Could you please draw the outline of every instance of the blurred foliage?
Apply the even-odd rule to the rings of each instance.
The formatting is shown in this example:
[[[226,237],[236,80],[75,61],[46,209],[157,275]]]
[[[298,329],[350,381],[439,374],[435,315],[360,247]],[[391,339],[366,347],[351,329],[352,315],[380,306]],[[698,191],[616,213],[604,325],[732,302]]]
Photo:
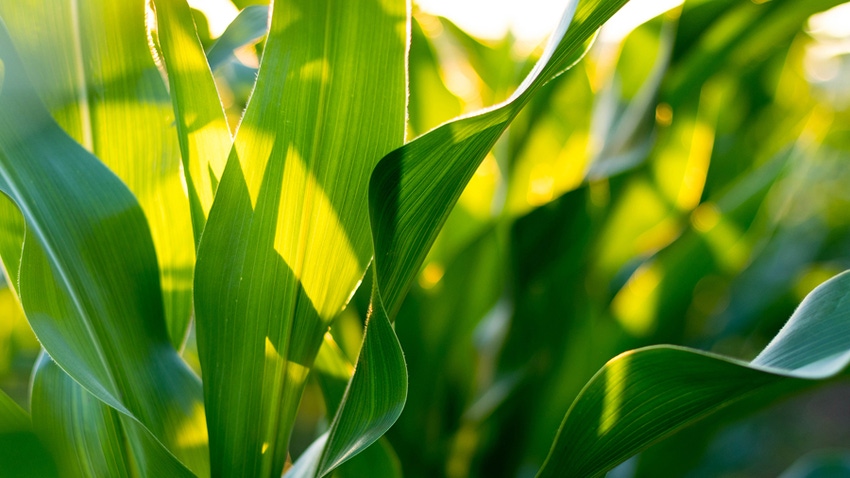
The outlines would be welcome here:
[[[405,476],[531,476],[540,467],[565,411],[587,381],[607,360],[626,350],[655,343],[682,344],[749,360],[771,339],[803,297],[817,285],[850,265],[850,39],[817,31],[809,18],[840,3],[831,0],[746,2],[727,0],[688,0],[685,5],[639,27],[621,41],[598,42],[585,59],[536,95],[481,165],[448,220],[395,322],[407,362],[411,389],[402,416],[380,444],[396,454]],[[847,476],[850,442],[847,382],[842,380],[750,416],[753,405],[738,407],[665,440],[611,472],[611,476],[768,476]],[[506,100],[534,63],[514,49],[511,36],[496,42],[477,40],[446,19],[415,10],[410,49],[409,139],[459,115]],[[26,410],[29,374],[40,349],[9,288],[0,288],[0,387]],[[262,31],[250,31],[213,70],[233,129],[237,126],[252,87],[262,49]],[[356,360],[372,281],[368,275],[348,308],[332,326],[331,335],[343,358]],[[327,426],[321,378],[312,377],[304,396],[292,442],[295,457]],[[202,13],[195,11],[198,30],[208,52],[215,46]],[[200,373],[194,335],[190,335],[183,357]],[[239,8],[269,2],[233,0]],[[357,462],[337,474],[356,476]]]
[[[764,346],[810,289],[850,265],[848,194],[848,83],[845,70],[828,65],[829,80],[815,78],[819,61],[846,63],[846,53],[812,58],[827,39],[807,27],[809,17],[840,2],[690,2],[638,28],[621,42],[598,43],[585,59],[534,99],[485,160],[446,225],[396,323],[408,363],[412,391],[403,415],[388,435],[409,476],[532,476],[538,469],[567,407],[590,377],[610,358],[626,350],[654,343],[683,344],[748,359]],[[797,428],[793,410],[745,421],[731,413],[664,442],[612,473],[618,476],[747,476],[775,476],[800,456],[819,447],[850,446],[840,427],[848,411],[834,408],[811,409],[810,402],[824,396],[846,396],[846,388],[829,388],[782,406],[808,409],[820,427]],[[411,49],[411,131],[417,135],[455,115],[504,100],[531,66],[511,48],[511,38],[489,43],[471,38],[447,20],[417,12]],[[739,439],[720,429],[726,421],[762,435],[788,430],[771,441]],[[742,458],[725,469],[714,466],[730,445]],[[759,468],[760,457],[772,457],[772,466]],[[821,434],[824,440],[803,440],[806,433]]]

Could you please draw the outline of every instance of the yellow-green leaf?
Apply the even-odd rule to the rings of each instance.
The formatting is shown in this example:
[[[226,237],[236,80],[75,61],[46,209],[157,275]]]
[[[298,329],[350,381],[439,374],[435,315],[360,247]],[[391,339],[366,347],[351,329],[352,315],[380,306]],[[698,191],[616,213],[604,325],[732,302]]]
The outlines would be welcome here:
[[[7,25],[14,44],[25,61],[23,67],[32,80],[32,85],[56,121],[67,133],[110,168],[133,192],[141,206],[151,230],[159,266],[160,283],[165,305],[169,336],[176,349],[182,345],[191,315],[191,293],[194,252],[188,200],[181,184],[179,147],[168,92],[150,51],[145,22],[145,0],[18,0],[0,2],[0,16]]]
[[[405,60],[407,11],[404,1],[371,0],[358,2],[339,0],[309,1],[281,0],[273,4],[269,31],[255,87],[219,185],[198,252],[195,293],[199,354],[203,370],[214,474],[248,476],[280,474],[285,461],[290,430],[306,378],[330,321],[342,310],[364,274],[372,255],[367,206],[368,176],[379,159],[404,141],[406,91]]]
[[[0,251],[4,264],[19,264],[5,269],[15,287],[30,325],[51,357],[77,382],[103,402],[136,421],[196,474],[207,474],[206,432],[200,382],[170,345],[154,246],[144,213],[135,198],[119,178],[59,128],[39,100],[5,29],[0,27],[0,61],[4,62],[6,73],[0,99],[0,191],[9,199],[2,201],[0,225],[10,225],[13,242],[4,243]],[[21,216],[26,227],[23,235],[19,229]]]
[[[172,101],[176,118],[183,164],[183,173],[186,181],[195,240],[199,242],[232,142],[231,135],[215,83],[193,23],[190,9],[185,0],[155,0],[157,30],[162,56],[162,60],[167,73]]]

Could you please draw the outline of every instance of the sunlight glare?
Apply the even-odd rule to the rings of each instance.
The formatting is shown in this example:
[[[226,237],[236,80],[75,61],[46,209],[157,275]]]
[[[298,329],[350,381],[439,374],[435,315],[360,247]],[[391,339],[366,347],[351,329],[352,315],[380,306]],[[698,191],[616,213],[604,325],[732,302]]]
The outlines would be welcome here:
[[[188,4],[192,8],[202,11],[208,19],[211,37],[213,38],[219,37],[238,14],[238,10],[234,4],[229,0],[188,0]]]
[[[461,2],[454,0],[418,0],[418,5],[425,12],[446,17],[476,37],[487,40],[498,40],[510,31],[515,36],[521,50],[530,50],[536,46],[551,33],[557,24],[569,0],[526,0],[521,2],[508,0],[469,0]],[[615,15],[608,23],[602,34],[603,40],[611,42],[618,41],[637,26],[656,16],[681,4],[683,0],[632,0]],[[487,15],[482,15],[481,11],[486,11]]]
[[[468,0],[461,2],[454,0],[417,0],[416,5],[425,12],[446,17],[476,37],[487,40],[496,40],[502,38],[510,31],[515,37],[519,48],[527,51],[533,49],[548,36],[557,24],[569,0],[527,0],[520,2],[509,0]],[[603,30],[601,40],[608,42],[617,42],[637,26],[662,13],[682,4],[683,0],[631,0],[611,19]],[[190,7],[203,11],[208,18],[212,37],[217,38],[239,13],[236,7],[228,0],[189,0]]]

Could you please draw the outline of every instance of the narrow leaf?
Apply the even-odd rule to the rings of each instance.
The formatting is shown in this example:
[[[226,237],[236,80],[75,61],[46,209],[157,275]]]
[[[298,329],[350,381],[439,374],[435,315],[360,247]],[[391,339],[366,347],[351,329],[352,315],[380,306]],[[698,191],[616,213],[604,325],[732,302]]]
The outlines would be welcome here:
[[[203,369],[214,474],[248,476],[280,474],[286,459],[289,435],[306,378],[331,320],[342,310],[367,268],[371,255],[367,202],[368,176],[379,159],[404,141],[406,11],[404,1],[371,0],[358,2],[338,0],[308,1],[282,0],[274,3],[269,31],[255,87],[219,185],[199,249],[195,287],[199,356]]]
[[[348,383],[352,376],[353,368],[351,364],[330,336],[326,333],[324,342],[317,357],[313,371],[318,379],[329,415],[335,415],[348,389]],[[399,462],[394,450],[384,437],[368,446],[356,455],[346,461],[334,470],[334,477],[353,477],[364,476],[394,478],[402,476]],[[314,441],[287,472],[285,478],[303,478],[317,476],[318,467],[323,453],[327,454],[326,446],[329,433],[325,433]],[[373,337],[369,342],[368,353],[375,354],[377,340]],[[398,357],[393,361],[387,361],[379,363],[398,363]],[[361,364],[375,363],[375,361],[363,360]],[[382,385],[392,390],[391,382]],[[358,389],[363,390],[362,385],[357,385]],[[349,395],[348,399],[357,400]],[[390,340],[388,334],[386,340]]]
[[[395,423],[403,408],[407,394],[407,372],[400,344],[382,306],[382,301],[376,284],[373,289],[371,310],[356,368],[331,427],[327,443],[320,462],[318,476],[323,476],[375,442]]]
[[[172,102],[176,118],[183,164],[183,173],[186,180],[195,240],[199,242],[232,142],[226,118],[210,68],[207,62],[191,16],[191,11],[185,0],[156,0],[157,33],[160,43],[163,63],[167,72]]]
[[[773,341],[750,363],[696,350],[670,346],[654,346],[627,352],[611,360],[588,383],[576,399],[565,417],[548,457],[538,476],[600,476],[629,457],[682,428],[746,398],[756,400],[760,397],[770,398],[780,393],[812,386],[841,372],[850,361],[850,271],[836,276],[818,287],[808,295]]]

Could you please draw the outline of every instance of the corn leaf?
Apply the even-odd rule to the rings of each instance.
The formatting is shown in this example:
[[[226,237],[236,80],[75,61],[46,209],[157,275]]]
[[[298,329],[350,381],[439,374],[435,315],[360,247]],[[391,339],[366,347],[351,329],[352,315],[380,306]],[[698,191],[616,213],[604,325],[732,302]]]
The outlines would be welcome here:
[[[214,195],[232,144],[232,138],[214,80],[195,29],[190,10],[185,0],[157,0],[154,5],[156,10],[157,30],[163,63],[167,73],[178,132],[195,240],[199,242]]]
[[[313,370],[320,385],[329,415],[335,415],[344,396],[354,368],[331,336],[327,333],[316,359]],[[333,476],[340,478],[366,476],[391,478],[403,476],[398,459],[392,447],[385,438],[380,438],[334,470]],[[285,475],[286,478],[296,478],[316,476],[323,452],[327,453],[325,449],[329,433],[325,433],[318,438],[298,459]],[[396,384],[396,387],[406,387],[406,383]]]
[[[0,59],[5,73],[0,94],[0,191],[9,198],[2,201],[0,224],[13,226],[10,236],[21,243],[5,243],[0,250],[4,264],[18,264],[6,269],[33,330],[51,357],[79,384],[104,403],[134,419],[194,472],[206,475],[208,464],[200,383],[169,343],[154,245],[142,210],[130,191],[105,166],[60,129],[39,100],[5,29],[0,27]],[[26,229],[23,235],[19,229],[22,216]],[[11,200],[19,211],[8,207]]]
[[[408,379],[402,350],[382,304],[380,293],[375,282],[373,289],[370,314],[367,320],[364,340],[358,357],[357,366],[335,415],[319,464],[317,476],[324,476],[374,443],[395,423],[403,408],[407,397]]]
[[[379,159],[404,141],[406,10],[404,1],[354,1],[328,0],[324,1],[276,1],[257,81],[216,194],[198,252],[195,294],[199,355],[203,367],[213,473],[223,475],[251,476],[280,474],[286,459],[289,435],[305,381],[330,321],[342,310],[364,274],[371,256],[367,201],[369,174]]]
[[[145,0],[114,1],[110,0],[24,0],[0,3],[0,16],[7,25],[15,46],[26,61],[24,67],[39,95],[55,119],[66,132],[102,161],[125,182],[140,203],[151,230],[160,269],[160,284],[165,303],[168,331],[173,345],[178,349],[184,340],[191,313],[191,284],[194,250],[188,201],[181,185],[179,145],[174,130],[174,117],[165,85],[151,55],[145,23]],[[38,14],[38,27],[34,28],[33,14]]]
[[[241,10],[237,16],[206,53],[210,68],[214,71],[222,64],[233,57],[235,50],[258,40],[267,34],[269,17],[269,7],[265,5],[252,5]]]
[[[0,389],[0,476],[10,478],[38,476],[43,478],[58,476],[54,460],[43,444],[34,433],[29,415],[4,392]]]
[[[492,146],[535,91],[578,61],[585,53],[597,30],[625,1],[592,1],[569,5],[543,56],[529,76],[509,100],[483,113],[447,123],[385,156],[373,172],[369,188],[369,200],[375,258],[374,273],[377,286],[373,289],[370,319],[354,375],[332,424],[317,473],[322,476],[378,439],[400,415],[407,390],[407,374],[400,351],[395,354],[381,351],[388,360],[398,356],[399,363],[381,362],[382,371],[374,363],[377,346],[369,346],[370,334],[385,338],[382,342],[388,345],[398,341],[388,319],[394,317],[438,232],[468,181]],[[405,393],[396,393],[384,383],[392,383]]]
[[[324,447],[317,475],[323,476],[382,436],[400,415],[407,391],[407,373],[400,351],[395,354],[379,351],[369,341],[371,335],[382,337],[385,344],[398,343],[389,321],[396,313],[438,232],[468,181],[494,143],[534,92],[541,86],[574,64],[582,57],[598,29],[625,1],[587,1],[578,6],[573,1],[568,7],[542,58],[526,80],[508,101],[483,113],[447,123],[394,151],[381,160],[371,177],[369,199],[375,257],[374,274],[376,282],[372,297],[370,318],[356,369],[333,423]],[[381,369],[374,365],[374,356],[386,356]],[[395,393],[385,383],[391,383],[405,393]],[[396,364],[390,359],[398,356]]]
[[[449,122],[419,137],[385,157],[375,169],[370,185],[370,208],[374,240],[376,272],[388,316],[394,317],[405,294],[411,285],[430,247],[464,188],[487,153],[530,98],[546,83],[577,62],[585,53],[599,27],[624,4],[626,0],[588,0],[570,3],[539,62],[513,95],[505,102],[483,112]]]
[[[65,477],[112,477],[157,476],[190,477],[194,475],[160,445],[135,421],[115,411],[89,393],[60,369],[46,354],[42,354],[35,366],[32,391],[33,427],[50,451]]]
[[[680,429],[741,400],[776,396],[780,391],[799,390],[839,374],[850,361],[850,272],[844,272],[822,284],[807,296],[772,342],[750,363],[696,350],[670,346],[653,346],[624,353],[610,361],[588,382],[567,413],[548,457],[538,476],[599,476],[634,454]]]

